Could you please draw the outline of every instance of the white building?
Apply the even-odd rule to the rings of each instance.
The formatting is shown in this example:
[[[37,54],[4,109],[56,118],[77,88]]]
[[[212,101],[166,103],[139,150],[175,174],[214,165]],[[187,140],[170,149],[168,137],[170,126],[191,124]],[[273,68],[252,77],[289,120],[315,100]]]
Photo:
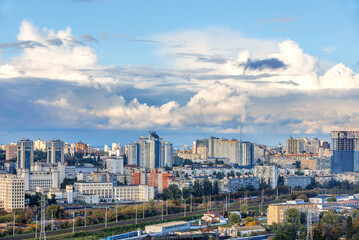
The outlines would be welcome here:
[[[189,222],[181,221],[173,221],[175,222],[159,223],[161,224],[150,225],[145,227],[145,232],[148,233],[172,233],[176,231],[186,231],[190,229],[190,224]]]
[[[40,137],[38,140],[34,141],[34,148],[35,150],[46,151],[46,142],[41,140],[40,141]]]
[[[123,158],[121,157],[119,158],[108,158],[106,161],[106,168],[107,172],[109,172],[115,174],[119,174],[123,175],[124,171],[123,164],[124,166]]]
[[[114,199],[118,201],[148,201],[155,198],[156,194],[155,187],[146,185],[139,185],[135,186],[120,186],[114,187]]]
[[[10,211],[14,209],[24,208],[25,206],[25,198],[24,179],[20,178],[15,175],[7,174],[1,174],[0,177],[0,208],[2,208],[6,210],[6,211]]]
[[[60,188],[60,173],[58,167],[48,166],[43,166],[39,164],[35,164],[31,166],[31,170],[29,169],[18,169],[17,174],[20,177],[24,179],[25,183],[25,191],[29,191],[36,190],[36,187],[39,186],[43,187],[44,191],[50,188]]]
[[[277,187],[278,179],[278,170],[277,165],[266,165],[262,166],[258,165],[255,165],[253,173],[254,176],[259,178],[259,179],[261,183],[265,183],[271,185],[272,189],[276,188]]]
[[[75,199],[77,202],[81,202],[89,204],[96,204],[100,202],[100,197],[97,195],[78,194],[77,194]]]
[[[105,183],[93,182],[88,183],[86,182],[75,182],[74,187],[75,194],[78,194],[95,195],[99,196],[100,200],[105,201],[111,201],[113,198],[113,183],[103,182]]]

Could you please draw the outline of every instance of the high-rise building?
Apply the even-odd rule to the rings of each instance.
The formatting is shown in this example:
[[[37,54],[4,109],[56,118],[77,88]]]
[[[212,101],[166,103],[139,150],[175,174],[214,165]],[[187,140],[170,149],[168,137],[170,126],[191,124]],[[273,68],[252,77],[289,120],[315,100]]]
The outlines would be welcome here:
[[[242,166],[250,166],[254,165],[254,147],[253,143],[247,142],[241,142],[239,148],[239,165]]]
[[[18,151],[17,156],[17,168],[20,169],[30,169],[31,165],[33,164],[34,156],[34,146],[33,141],[24,138],[17,142]]]
[[[25,206],[25,198],[24,179],[20,178],[15,175],[7,174],[1,174],[0,177],[0,208],[2,208],[6,210],[6,211],[10,211],[14,209],[24,208]]]
[[[47,163],[52,163],[50,164],[59,163],[63,163],[64,161],[64,142],[58,139],[53,139],[51,140],[46,142],[47,159]]]
[[[85,144],[80,141],[80,143],[79,141],[76,145],[76,153],[82,154],[83,155],[87,155],[88,153],[88,148],[87,144]]]
[[[15,143],[11,143],[10,145],[6,145],[5,144],[4,149],[6,153],[6,160],[11,160],[16,158],[17,156],[17,144]]]
[[[351,172],[355,171],[359,171],[359,131],[332,131],[331,133],[333,153],[332,160],[331,169],[332,173]]]
[[[121,157],[119,158],[108,158],[106,161],[106,168],[108,172],[116,174],[120,174],[123,175],[123,164],[124,166],[123,158]]]
[[[40,137],[38,140],[34,141],[34,148],[35,150],[46,151],[46,142],[41,140]]]
[[[141,167],[154,169],[164,167],[167,165],[168,167],[172,167],[173,163],[173,148],[172,143],[166,142],[155,133],[157,132],[149,132],[148,137],[140,137],[138,141],[130,143],[129,148],[129,152],[128,165],[136,165]]]

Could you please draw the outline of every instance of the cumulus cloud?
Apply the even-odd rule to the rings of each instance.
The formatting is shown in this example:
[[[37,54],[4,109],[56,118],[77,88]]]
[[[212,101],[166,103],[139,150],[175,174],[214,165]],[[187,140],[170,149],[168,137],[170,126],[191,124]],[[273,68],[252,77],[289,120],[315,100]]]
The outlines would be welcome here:
[[[307,53],[295,42],[289,39],[281,41],[254,39],[248,38],[235,31],[218,28],[175,32],[152,36],[150,42],[156,43],[156,56],[163,60],[163,66],[102,66],[97,62],[98,57],[94,49],[85,43],[100,43],[97,39],[90,34],[74,36],[70,27],[59,31],[37,28],[31,22],[23,20],[16,42],[0,44],[0,48],[14,48],[22,52],[0,66],[0,93],[5,103],[1,104],[8,117],[0,115],[0,122],[3,127],[22,127],[26,124],[18,119],[33,119],[29,127],[47,127],[51,125],[61,128],[143,129],[154,128],[188,129],[192,128],[230,133],[238,133],[241,125],[253,132],[271,131],[280,132],[299,132],[306,133],[327,132],[335,128],[354,127],[359,115],[355,107],[358,103],[355,97],[359,92],[358,74],[348,67],[340,63],[327,69],[321,74],[321,60]],[[13,111],[20,108],[24,111]]]

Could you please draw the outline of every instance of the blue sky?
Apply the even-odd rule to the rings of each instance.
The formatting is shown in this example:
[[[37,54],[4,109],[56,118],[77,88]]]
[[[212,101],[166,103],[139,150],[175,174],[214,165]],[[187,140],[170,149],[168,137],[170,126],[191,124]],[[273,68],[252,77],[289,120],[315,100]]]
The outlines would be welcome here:
[[[2,95],[0,119],[0,143],[12,142],[23,135],[32,138],[45,138],[60,137],[68,141],[82,140],[96,145],[118,141],[126,143],[154,128],[177,145],[189,144],[199,136],[221,136],[238,138],[241,125],[245,130],[246,138],[252,141],[273,145],[291,135],[327,137],[331,129],[352,129],[358,126],[358,112],[352,108],[358,104],[359,72],[359,34],[357,24],[359,20],[359,2],[350,0],[338,1],[172,1],[8,1],[0,0],[0,91]]]

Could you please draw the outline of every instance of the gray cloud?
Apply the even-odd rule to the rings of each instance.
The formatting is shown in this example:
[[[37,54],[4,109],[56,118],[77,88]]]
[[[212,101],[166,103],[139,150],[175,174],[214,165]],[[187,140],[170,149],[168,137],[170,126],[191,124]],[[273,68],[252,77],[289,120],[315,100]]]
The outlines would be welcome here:
[[[270,58],[268,59],[259,60],[255,60],[247,59],[249,60],[245,63],[239,65],[242,66],[244,66],[245,69],[256,70],[273,69],[271,70],[284,69],[288,66],[285,64],[280,60],[276,58]]]
[[[52,38],[54,39],[50,39],[46,41],[51,45],[55,46],[59,46],[63,45],[63,41],[61,39],[57,38]]]
[[[32,48],[41,47],[45,47],[44,45],[38,42],[34,41],[17,41],[19,42],[10,43],[6,43],[0,44],[0,48],[15,48],[19,49]]]
[[[81,36],[80,37],[80,38],[82,41],[94,43],[99,43],[99,42],[96,38],[89,34],[85,34]]]

